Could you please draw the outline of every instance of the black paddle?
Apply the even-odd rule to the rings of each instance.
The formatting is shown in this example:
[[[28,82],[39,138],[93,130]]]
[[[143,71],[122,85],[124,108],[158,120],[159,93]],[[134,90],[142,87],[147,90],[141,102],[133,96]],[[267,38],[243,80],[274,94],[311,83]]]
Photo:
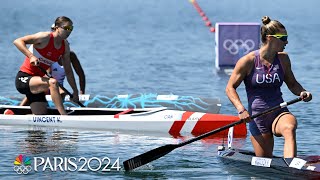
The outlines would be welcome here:
[[[182,142],[177,144],[171,144],[165,145],[149,151],[140,155],[134,157],[123,162],[124,167],[126,171],[129,171],[148,163],[157,159],[167,154],[173,150],[180,147],[191,143],[214,134],[227,129],[236,125],[240,124],[244,122],[243,120],[240,120],[230,124],[211,131],[201,135]],[[262,115],[264,115],[278,109],[280,109],[292,104],[293,104],[302,100],[301,96],[288,102],[284,102],[276,106],[266,110],[260,113],[251,116],[251,120]]]
[[[64,88],[62,84],[58,83],[60,88],[70,96],[70,99],[72,99],[73,95],[65,88]],[[54,78],[50,75],[52,74],[50,74],[44,69],[40,66],[37,66],[38,68],[50,78]],[[82,107],[86,107],[78,100],[76,103]]]

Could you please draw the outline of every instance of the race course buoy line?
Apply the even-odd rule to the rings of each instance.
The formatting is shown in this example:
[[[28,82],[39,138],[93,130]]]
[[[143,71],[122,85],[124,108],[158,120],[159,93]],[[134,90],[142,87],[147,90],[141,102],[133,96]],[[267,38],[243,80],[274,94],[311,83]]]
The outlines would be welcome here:
[[[209,19],[205,14],[202,9],[201,9],[199,5],[196,1],[197,0],[189,0],[193,5],[196,9],[202,18],[205,23],[205,25],[209,27],[210,28],[210,32],[214,33],[215,32],[215,28],[211,26],[213,25],[212,24]]]

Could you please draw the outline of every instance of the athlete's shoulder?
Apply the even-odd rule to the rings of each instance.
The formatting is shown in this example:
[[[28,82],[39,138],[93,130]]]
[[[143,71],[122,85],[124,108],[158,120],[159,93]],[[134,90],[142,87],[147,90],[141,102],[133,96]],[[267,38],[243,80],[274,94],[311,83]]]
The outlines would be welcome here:
[[[33,36],[34,42],[36,48],[42,47],[41,43],[42,44],[47,44],[50,39],[50,32],[37,32],[39,33],[35,33]]]
[[[287,52],[278,52],[278,58],[285,72],[289,69],[291,68],[291,64],[289,56]]]
[[[34,36],[38,37],[36,38],[42,38],[40,39],[45,38],[50,38],[50,32],[37,32],[39,33],[35,33]]]
[[[247,54],[247,58],[249,62],[254,62],[255,56],[256,58],[257,51],[251,51],[251,52]]]
[[[238,62],[240,62],[242,64],[246,65],[253,64],[254,62],[255,57],[256,53],[257,52],[253,51],[251,52],[250,52],[241,58],[240,58]]]
[[[278,52],[278,59],[284,64],[290,63],[290,59],[288,53],[286,52]]]
[[[234,70],[235,73],[245,74],[248,75],[251,71],[252,68],[254,64],[255,54],[254,50],[253,52],[251,52],[240,58],[236,64]]]

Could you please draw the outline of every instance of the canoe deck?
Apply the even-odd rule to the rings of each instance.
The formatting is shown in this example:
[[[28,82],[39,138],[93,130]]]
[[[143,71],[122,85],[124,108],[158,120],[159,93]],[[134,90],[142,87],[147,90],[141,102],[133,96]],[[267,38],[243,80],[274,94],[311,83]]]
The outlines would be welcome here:
[[[150,109],[133,109],[130,111],[127,111],[128,109],[122,109],[102,108],[67,108],[66,111],[69,115],[96,115],[94,116],[101,115],[116,115],[125,111],[127,110],[126,114],[129,114],[142,113],[150,111]],[[4,106],[0,107],[0,114],[4,114],[5,109],[10,109],[14,114],[15,115],[25,115],[32,114],[32,112],[29,106]],[[57,109],[53,108],[48,108],[48,114],[46,115],[60,115],[60,114]],[[162,108],[154,108],[154,110],[160,110],[164,108]]]

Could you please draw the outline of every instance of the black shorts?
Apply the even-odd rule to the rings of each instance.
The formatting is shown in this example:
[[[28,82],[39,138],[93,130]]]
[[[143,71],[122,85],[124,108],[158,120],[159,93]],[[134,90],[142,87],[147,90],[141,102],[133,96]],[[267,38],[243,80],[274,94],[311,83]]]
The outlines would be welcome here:
[[[35,102],[47,102],[45,97],[45,93],[33,94],[30,90],[29,82],[32,77],[32,76],[24,72],[20,71],[17,74],[15,82],[16,88],[21,94],[25,94],[27,97],[30,103]]]

